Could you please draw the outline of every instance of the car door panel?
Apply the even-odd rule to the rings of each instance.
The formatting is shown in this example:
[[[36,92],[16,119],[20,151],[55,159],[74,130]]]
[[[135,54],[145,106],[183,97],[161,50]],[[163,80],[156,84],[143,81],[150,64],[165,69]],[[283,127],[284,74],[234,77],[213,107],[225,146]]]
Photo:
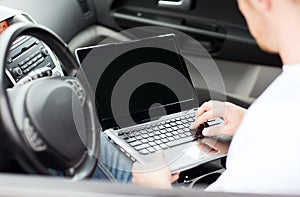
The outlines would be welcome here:
[[[245,20],[239,11],[235,0],[222,1],[216,0],[194,0],[190,9],[184,10],[176,8],[167,8],[159,6],[159,0],[149,0],[145,1],[135,0],[105,0],[103,1],[93,0],[98,13],[103,12],[110,13],[109,18],[105,15],[108,22],[104,25],[110,26],[115,29],[121,30],[141,26],[158,25],[173,28],[185,32],[198,40],[210,52],[213,57],[220,59],[267,65],[276,66],[281,66],[281,62],[278,56],[267,54],[261,51],[248,31]],[[166,0],[170,2],[179,2],[172,0]],[[105,22],[98,17],[98,21]]]

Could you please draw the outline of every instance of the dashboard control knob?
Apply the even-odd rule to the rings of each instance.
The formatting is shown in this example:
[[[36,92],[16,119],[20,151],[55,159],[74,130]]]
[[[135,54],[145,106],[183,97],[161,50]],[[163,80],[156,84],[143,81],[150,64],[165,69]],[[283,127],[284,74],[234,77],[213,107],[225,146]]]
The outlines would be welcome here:
[[[49,55],[49,51],[45,48],[41,47],[43,48],[40,48],[40,53],[45,57],[47,57]]]
[[[48,70],[46,73],[47,76],[52,76],[52,70]]]
[[[12,73],[14,77],[19,77],[23,75],[23,72],[20,67],[15,67],[14,69],[13,67]]]

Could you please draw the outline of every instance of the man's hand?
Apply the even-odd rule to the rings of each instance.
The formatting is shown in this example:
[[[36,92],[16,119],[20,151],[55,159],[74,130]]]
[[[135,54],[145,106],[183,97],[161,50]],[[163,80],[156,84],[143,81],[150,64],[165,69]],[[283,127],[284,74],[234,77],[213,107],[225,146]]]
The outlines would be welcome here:
[[[172,183],[179,179],[179,173],[171,175],[171,172],[165,162],[164,157],[162,152],[157,152],[155,161],[153,163],[145,164],[138,163],[134,163],[132,170],[133,177],[132,181],[135,185],[151,187],[164,189],[168,189],[172,188]]]
[[[240,125],[244,116],[245,112],[246,114],[246,109],[243,108],[228,102],[210,101],[205,103],[199,108],[199,109],[196,115],[195,122],[191,125],[191,129],[195,129],[205,122],[214,118],[219,117],[224,119],[224,126],[217,126],[213,127],[205,128],[202,133],[205,136],[211,136],[226,135],[233,136]]]
[[[232,138],[230,137],[226,139],[219,139],[216,137],[206,137],[200,140],[199,139],[199,143],[198,147],[204,152],[208,154],[216,154],[218,153],[227,154],[229,149],[230,143]]]

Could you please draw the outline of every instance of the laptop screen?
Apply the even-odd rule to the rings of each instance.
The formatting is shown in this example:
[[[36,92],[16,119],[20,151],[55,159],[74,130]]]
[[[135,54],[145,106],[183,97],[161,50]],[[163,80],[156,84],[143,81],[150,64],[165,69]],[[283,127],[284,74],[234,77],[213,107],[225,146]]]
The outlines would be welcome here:
[[[101,125],[104,130],[111,128],[122,128],[153,120],[165,115],[171,114],[194,108],[199,106],[184,59],[178,52],[176,40],[174,34],[148,38],[140,40],[83,48],[76,50],[77,58],[86,74],[92,89],[95,94],[95,101],[97,114]]]

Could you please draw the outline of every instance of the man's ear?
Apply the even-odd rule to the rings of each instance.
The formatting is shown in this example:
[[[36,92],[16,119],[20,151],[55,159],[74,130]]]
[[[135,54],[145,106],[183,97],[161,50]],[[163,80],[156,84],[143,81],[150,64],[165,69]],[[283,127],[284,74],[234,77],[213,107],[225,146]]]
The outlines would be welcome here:
[[[253,7],[255,7],[255,9],[261,12],[266,12],[270,10],[272,6],[272,0],[249,0],[252,4]]]

